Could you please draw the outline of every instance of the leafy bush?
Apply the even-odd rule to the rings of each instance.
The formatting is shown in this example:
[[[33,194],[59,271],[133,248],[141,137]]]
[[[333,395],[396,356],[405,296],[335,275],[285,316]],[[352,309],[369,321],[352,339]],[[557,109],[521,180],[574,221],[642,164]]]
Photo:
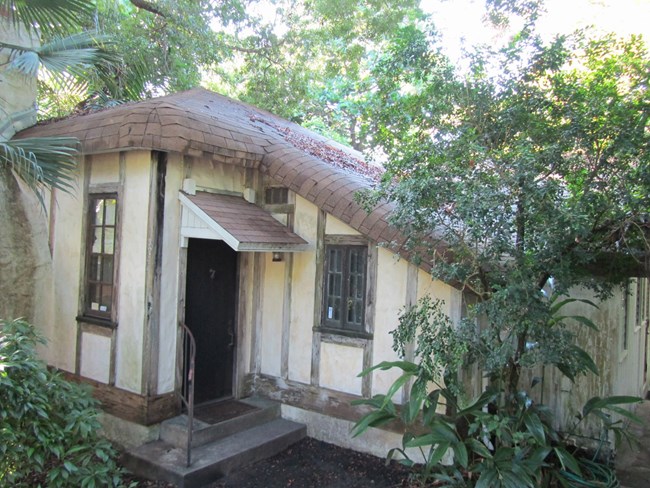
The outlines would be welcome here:
[[[0,486],[29,487],[36,486],[59,487],[93,487],[122,486],[121,471],[115,463],[116,453],[110,443],[98,435],[99,428],[97,403],[86,388],[63,379],[60,373],[50,371],[36,356],[36,345],[45,342],[28,323],[22,320],[0,321]]]
[[[422,370],[417,364],[406,361],[382,363],[363,372],[367,374],[376,369],[400,368],[402,374],[387,394],[355,402],[370,406],[372,410],[355,424],[354,435],[360,435],[368,429],[395,420],[401,421],[406,427],[401,446],[388,452],[388,460],[400,454],[402,463],[414,468],[414,478],[424,485],[433,482],[438,486],[489,488],[533,488],[541,486],[584,487],[588,488],[618,486],[614,472],[596,457],[597,452],[590,458],[576,448],[571,440],[580,422],[590,417],[601,419],[604,431],[613,431],[617,438],[627,434],[619,421],[613,421],[609,413],[614,412],[634,421],[640,420],[619,405],[640,401],[637,397],[620,396],[604,398],[593,397],[576,417],[578,421],[569,432],[559,432],[552,428],[552,413],[543,405],[535,404],[525,392],[520,392],[508,408],[496,408],[504,392],[498,389],[490,389],[466,406],[458,405],[456,396],[448,388],[442,387],[429,392],[416,386]],[[407,380],[415,380],[409,400],[399,408],[392,402],[392,397]],[[452,414],[438,414],[438,407],[443,401],[451,407]],[[447,452],[453,454],[453,463],[441,464]],[[408,448],[414,448],[422,455],[414,459],[409,453]]]
[[[620,405],[639,402],[640,398],[627,396],[595,397],[589,400],[575,417],[577,421],[564,433],[553,428],[552,413],[545,405],[535,403],[524,388],[513,389],[508,380],[510,375],[502,373],[510,367],[508,361],[491,371],[490,360],[494,352],[488,337],[473,338],[462,328],[455,328],[441,310],[441,303],[424,300],[401,315],[399,327],[393,332],[395,350],[404,357],[406,344],[415,342],[415,353],[419,363],[407,361],[383,362],[360,373],[365,376],[375,370],[400,369],[401,373],[385,394],[354,402],[370,407],[370,412],[360,419],[352,432],[358,436],[368,429],[396,420],[406,426],[401,447],[392,449],[388,455],[389,459],[400,453],[404,464],[411,466],[420,465],[413,472],[422,484],[433,482],[438,486],[450,486],[483,488],[562,487],[602,487],[617,486],[616,476],[610,468],[598,458],[602,448],[612,432],[618,442],[624,437],[630,439],[620,418],[641,422],[638,418]],[[573,381],[578,373],[598,372],[588,353],[572,345],[568,350],[577,362],[574,366],[567,363],[569,354],[538,354],[530,364],[552,364]],[[464,392],[458,377],[464,361],[477,362],[490,378],[491,387],[478,398],[468,401],[462,401]],[[582,424],[589,419],[599,421],[602,428],[599,446],[591,456],[574,445],[574,439]],[[564,320],[572,319],[591,328],[595,327],[587,318],[561,315],[562,308],[574,299],[557,300],[557,295],[549,299],[548,328],[559,327]],[[399,408],[393,401],[394,396],[406,384],[412,384],[409,398]],[[446,465],[441,463],[448,453],[453,454],[453,463]],[[410,448],[422,455],[413,460]],[[445,414],[439,413],[439,407],[445,404]],[[540,382],[536,378],[530,388]]]

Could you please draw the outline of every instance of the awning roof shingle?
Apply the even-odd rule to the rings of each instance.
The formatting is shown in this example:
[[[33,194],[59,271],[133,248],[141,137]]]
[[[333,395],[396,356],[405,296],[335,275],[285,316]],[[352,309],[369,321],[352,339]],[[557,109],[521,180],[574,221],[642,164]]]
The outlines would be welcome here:
[[[308,243],[272,217],[269,213],[238,196],[227,195],[204,192],[198,192],[194,195],[181,192],[179,196],[182,203],[231,247],[237,251],[302,251],[308,247]]]

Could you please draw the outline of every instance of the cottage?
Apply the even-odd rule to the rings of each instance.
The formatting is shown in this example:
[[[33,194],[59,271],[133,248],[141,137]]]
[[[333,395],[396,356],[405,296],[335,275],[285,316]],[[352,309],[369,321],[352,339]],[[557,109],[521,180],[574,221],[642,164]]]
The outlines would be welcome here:
[[[377,243],[399,244],[399,234],[387,224],[388,205],[368,213],[355,202],[355,192],[370,186],[377,169],[364,163],[358,154],[263,111],[199,88],[194,90],[68,119],[24,131],[23,136],[71,135],[80,139],[83,149],[78,195],[54,193],[48,215],[52,254],[51,283],[37,302],[47,310],[42,326],[51,342],[45,354],[48,363],[93,383],[111,421],[131,425],[122,432],[141,433],[141,441],[153,435],[148,428],[178,413],[184,363],[178,325],[186,324],[197,339],[195,396],[198,403],[260,394],[282,402],[284,416],[308,423],[311,435],[350,446],[349,427],[359,416],[349,405],[352,399],[385,391],[395,377],[385,371],[359,379],[357,373],[378,361],[394,358],[391,335],[399,310],[429,292],[444,300],[452,317],[460,313],[463,293],[449,285],[433,281],[427,273]],[[361,440],[356,446],[382,455],[392,436],[380,441]]]
[[[51,342],[44,354],[48,363],[92,385],[103,404],[107,434],[129,446],[157,439],[159,422],[179,415],[188,359],[181,331],[184,323],[196,338],[195,393],[196,403],[260,396],[281,402],[282,417],[306,424],[309,436],[382,456],[401,441],[399,434],[379,429],[355,440],[348,433],[360,414],[350,404],[351,400],[385,392],[397,373],[380,371],[360,379],[356,374],[379,361],[396,359],[390,334],[400,310],[428,294],[443,300],[452,319],[460,318],[467,296],[452,285],[432,280],[426,267],[412,264],[402,246],[404,238],[386,221],[392,207],[383,204],[368,214],[355,200],[355,193],[371,186],[379,171],[351,150],[264,111],[200,88],[181,93],[113,108],[28,129],[23,136],[69,135],[80,139],[83,150],[77,194],[53,193],[47,218],[51,255],[48,283],[37,300],[42,327]],[[642,394],[647,388],[647,336],[649,304],[647,279],[631,280],[628,296],[622,292],[595,312],[602,333],[585,340],[602,367],[602,376],[584,389],[584,397],[596,394]],[[568,417],[572,385],[554,377],[545,383],[546,400]],[[475,392],[483,387],[480,374],[472,380]]]

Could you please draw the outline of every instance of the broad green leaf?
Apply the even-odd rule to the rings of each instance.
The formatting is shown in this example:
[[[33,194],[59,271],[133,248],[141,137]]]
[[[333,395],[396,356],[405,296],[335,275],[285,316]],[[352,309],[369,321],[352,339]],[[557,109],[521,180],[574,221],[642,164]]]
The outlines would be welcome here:
[[[500,482],[498,481],[499,471],[495,468],[489,468],[482,472],[474,488],[496,488],[500,486]]]
[[[365,376],[371,372],[377,370],[388,370],[393,368],[397,368],[401,369],[406,372],[415,373],[417,372],[418,366],[412,362],[406,361],[383,361],[383,362],[365,369],[360,374],[359,372],[358,377],[362,377]]]
[[[412,374],[408,373],[404,373],[396,380],[392,383],[386,394],[382,408],[391,401],[392,397],[412,378]]]
[[[488,448],[484,444],[478,440],[474,438],[470,438],[466,441],[469,446],[471,450],[480,456],[488,459],[492,458],[492,454]]]
[[[431,452],[431,456],[428,460],[428,465],[434,465],[439,463],[443,458],[449,449],[451,444],[443,442],[436,445],[435,449]]]
[[[590,328],[595,331],[599,330],[595,323],[587,317],[581,316],[571,315],[573,316],[564,316],[556,317],[555,319],[558,323],[568,319],[574,320]]]
[[[535,413],[531,413],[528,409],[523,416],[523,420],[528,430],[533,436],[537,442],[541,445],[545,444],[546,440],[545,434],[544,427],[540,419]]]
[[[353,437],[359,436],[371,427],[377,427],[385,424],[395,419],[395,416],[384,411],[373,411],[363,416],[353,427],[352,432]]]
[[[572,472],[580,476],[582,475],[579,465],[577,461],[573,455],[572,455],[562,447],[555,447],[553,449],[559,460],[564,470]]]
[[[457,442],[451,445],[454,453],[454,461],[464,468],[467,468],[468,464],[468,452],[466,447],[463,442]]]

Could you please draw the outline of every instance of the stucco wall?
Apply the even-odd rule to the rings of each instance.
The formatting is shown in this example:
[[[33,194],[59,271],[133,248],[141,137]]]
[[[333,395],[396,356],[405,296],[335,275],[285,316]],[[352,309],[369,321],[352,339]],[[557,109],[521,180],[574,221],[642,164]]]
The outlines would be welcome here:
[[[314,321],[315,274],[316,272],[315,251],[310,250],[305,252],[295,253],[293,260],[291,313],[288,360],[288,374],[290,379],[306,383],[310,383],[311,367],[312,341]],[[294,231],[310,244],[310,249],[315,249],[317,234],[318,209],[311,203],[298,196],[295,203],[294,226]]]
[[[393,338],[390,332],[398,326],[398,315],[407,303],[407,280],[408,262],[398,258],[386,249],[380,248],[378,252],[377,291],[377,297],[374,332],[373,365],[383,361],[394,361],[400,359],[393,349]],[[386,371],[374,371],[372,394],[385,393],[390,386],[401,374],[400,370],[395,369]],[[398,394],[394,400],[401,400]]]
[[[262,296],[263,318],[261,330],[261,373],[279,377],[281,373],[283,310],[284,295],[285,287],[283,286],[285,274],[286,261],[280,262],[272,262],[272,253],[264,253],[264,274],[262,282]]]
[[[83,198],[81,191],[83,187],[84,166],[79,164],[78,191],[73,195],[56,191],[56,201],[50,221],[52,227],[51,232],[53,237],[52,258],[52,275],[53,285],[49,292],[51,297],[50,319],[41,324],[50,342],[44,354],[46,362],[64,370],[74,372],[76,360],[76,341],[78,324],[75,319],[79,310],[79,302],[81,271],[81,251],[83,236],[81,226],[83,211]]]
[[[182,186],[183,174],[183,164],[182,157],[178,154],[169,154],[166,172],[164,207],[164,220],[159,320],[158,343],[158,378],[157,393],[162,394],[173,391],[175,387],[177,347],[176,342],[177,338],[178,324],[180,253],[179,242],[180,212],[180,203],[178,199],[178,190]]]
[[[120,251],[118,301],[118,324],[116,359],[116,386],[134,392],[142,392],[142,349],[144,337],[144,326],[146,305],[145,288],[145,281],[147,261],[147,235],[149,208],[149,192],[152,164],[151,153],[143,151],[126,153],[125,170],[126,177],[123,186],[123,193],[121,197]]]

